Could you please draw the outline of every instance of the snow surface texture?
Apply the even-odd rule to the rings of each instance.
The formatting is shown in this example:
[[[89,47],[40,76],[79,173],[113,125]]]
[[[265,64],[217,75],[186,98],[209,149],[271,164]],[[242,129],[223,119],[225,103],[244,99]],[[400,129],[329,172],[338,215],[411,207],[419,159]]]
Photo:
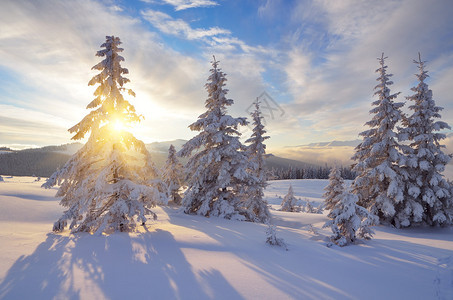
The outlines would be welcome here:
[[[326,241],[331,234],[330,230],[320,228],[327,220],[327,215],[276,211],[291,182],[296,197],[306,198],[318,205],[323,201],[322,196],[328,180],[299,180],[271,181],[265,192],[265,198],[272,206],[271,212],[278,236],[286,242],[289,250],[265,244],[267,225],[177,213],[172,207],[156,208],[158,221],[149,221],[140,233],[116,233],[108,236],[79,233],[72,235],[67,231],[57,234],[51,232],[53,221],[60,216],[63,210],[54,196],[56,189],[44,190],[33,177],[4,177],[5,182],[0,183],[0,299],[122,299],[126,298],[155,299],[453,299],[453,228],[420,228],[400,230],[383,226],[376,227],[373,239],[364,243],[341,248],[335,245],[326,248]]]

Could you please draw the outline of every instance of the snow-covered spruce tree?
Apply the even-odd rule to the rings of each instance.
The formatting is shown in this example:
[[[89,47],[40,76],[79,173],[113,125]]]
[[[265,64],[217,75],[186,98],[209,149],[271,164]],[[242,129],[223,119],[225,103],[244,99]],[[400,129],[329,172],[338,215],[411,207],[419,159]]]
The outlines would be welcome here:
[[[317,214],[323,214],[325,207],[324,203],[320,203],[316,209],[315,212]]]
[[[329,176],[329,184],[324,188],[325,192],[323,195],[325,204],[324,208],[328,210],[332,210],[333,208],[339,200],[339,197],[343,194],[344,190],[344,181],[342,177],[338,168],[335,165],[331,170]]]
[[[306,199],[306,203],[305,207],[304,212],[309,213],[316,213],[317,211],[313,205],[313,203],[308,199]]]
[[[248,220],[265,223],[269,220],[270,215],[267,203],[263,198],[264,196],[263,190],[267,185],[266,178],[265,159],[265,152],[266,146],[263,142],[270,137],[265,135],[266,132],[262,123],[263,118],[261,113],[259,100],[257,99],[255,103],[255,109],[251,114],[253,121],[254,128],[251,137],[244,142],[248,144],[246,152],[249,159],[249,166],[248,171],[250,174],[246,187],[246,199],[242,204],[244,212]]]
[[[419,84],[411,89],[415,94],[406,98],[413,103],[409,108],[413,113],[403,120],[403,126],[400,130],[400,139],[409,143],[404,149],[409,177],[406,192],[406,201],[397,214],[402,226],[409,226],[413,224],[446,225],[453,223],[453,202],[450,185],[441,174],[452,157],[446,154],[441,149],[446,146],[440,144],[441,140],[445,139],[446,135],[437,131],[451,128],[447,123],[434,120],[442,118],[439,113],[443,108],[436,106],[432,97],[432,93],[425,81],[428,76],[425,66],[419,55],[419,59],[414,61],[418,66],[419,72],[416,76]]]
[[[247,124],[246,118],[234,118],[227,114],[227,106],[233,105],[233,100],[225,98],[228,90],[224,88],[226,79],[225,75],[218,66],[219,62],[214,59],[207,84],[205,85],[208,95],[205,105],[207,111],[200,115],[197,121],[190,125],[189,129],[201,132],[185,144],[179,152],[181,157],[190,157],[186,167],[188,175],[188,188],[184,195],[182,202],[182,208],[185,213],[206,216],[216,216],[225,218],[242,220],[247,219],[241,213],[241,203],[245,195],[246,183],[249,175],[247,171],[248,161],[245,151],[245,146],[240,142],[239,137],[238,126]]]
[[[375,88],[378,99],[371,104],[375,107],[369,111],[373,116],[371,120],[365,124],[371,128],[359,134],[363,137],[363,141],[356,147],[356,152],[352,159],[356,161],[352,171],[357,172],[357,176],[352,185],[352,192],[358,196],[359,204],[370,210],[370,212],[378,216],[381,221],[391,223],[398,227],[400,222],[396,216],[398,204],[404,200],[404,182],[406,175],[401,166],[403,162],[403,157],[400,151],[401,147],[398,142],[395,126],[402,118],[401,108],[404,104],[400,102],[393,102],[399,93],[391,94],[389,86],[394,83],[388,79],[393,75],[386,73],[387,66],[385,64],[385,58],[383,53],[379,59],[380,68],[375,71],[380,74],[377,80],[379,83]]]
[[[339,246],[344,246],[355,242],[357,238],[371,239],[373,232],[369,226],[376,225],[378,222],[378,218],[363,207],[357,204],[358,199],[357,195],[353,194],[348,191],[344,191],[339,197],[338,201],[331,210],[327,216],[331,219],[323,225],[323,228],[330,227],[333,233],[331,240]]]
[[[146,215],[155,215],[150,209],[159,202],[165,201],[165,196],[162,192],[164,187],[162,182],[156,178],[157,173],[143,142],[137,139],[130,133],[124,130],[120,130],[119,125],[140,121],[140,116],[136,114],[134,106],[124,99],[122,93],[127,91],[130,96],[135,96],[133,91],[123,87],[129,80],[121,75],[128,74],[128,70],[121,67],[120,62],[124,60],[118,53],[124,50],[118,47],[121,43],[119,37],[107,36],[106,42],[101,45],[102,49],[95,55],[105,58],[92,68],[101,72],[90,80],[89,85],[99,84],[94,94],[96,98],[86,107],[92,111],[68,131],[75,134],[72,139],[77,140],[82,139],[87,133],[91,132],[87,142],[64,166],[53,174],[42,187],[49,188],[57,184],[61,184],[56,196],[62,198],[60,204],[67,208],[63,215],[54,225],[53,230],[57,232],[63,231],[69,220],[71,232],[87,232],[106,233],[114,231],[132,231],[136,226],[136,222],[143,223],[147,220]]]
[[[287,246],[283,239],[277,237],[276,228],[276,226],[269,223],[268,222],[268,226],[266,230],[266,243],[272,246],[277,246],[285,248],[285,250],[288,250]]]
[[[284,197],[282,201],[281,206],[282,206],[281,211],[294,212],[299,212],[300,210],[300,206],[297,205],[297,201],[298,202],[295,196],[294,195],[293,189],[291,183],[288,190],[288,192]]]
[[[169,198],[174,204],[179,205],[181,204],[181,197],[178,192],[180,187],[182,186],[183,172],[183,166],[179,161],[177,157],[175,147],[171,144],[168,151],[168,157],[163,172],[163,180],[166,184],[168,189]]]

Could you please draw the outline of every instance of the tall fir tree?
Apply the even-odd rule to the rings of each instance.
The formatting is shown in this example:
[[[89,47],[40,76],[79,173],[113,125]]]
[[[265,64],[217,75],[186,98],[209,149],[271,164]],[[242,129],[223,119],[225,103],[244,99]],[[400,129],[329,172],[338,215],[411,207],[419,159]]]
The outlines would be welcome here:
[[[356,152],[352,159],[356,161],[353,171],[357,172],[357,176],[352,185],[352,192],[358,196],[359,204],[370,210],[370,212],[378,216],[381,221],[388,222],[397,225],[400,223],[396,216],[398,206],[404,199],[404,182],[407,176],[401,167],[404,162],[403,157],[400,152],[401,147],[398,142],[397,135],[395,128],[398,122],[402,121],[402,114],[401,110],[403,103],[394,101],[399,93],[391,94],[389,86],[393,84],[389,79],[393,74],[387,74],[385,62],[386,57],[382,54],[381,58],[378,58],[380,66],[376,71],[380,76],[376,79],[379,83],[375,88],[378,99],[371,104],[375,107],[369,111],[373,116],[371,120],[364,125],[371,128],[359,134],[363,137],[363,141],[356,147]]]
[[[441,175],[452,156],[441,151],[445,146],[441,145],[441,141],[446,138],[446,134],[437,132],[444,129],[451,129],[447,123],[434,120],[441,118],[440,112],[443,108],[437,106],[432,98],[432,91],[424,81],[429,77],[425,68],[425,62],[421,58],[419,53],[419,59],[414,61],[420,71],[416,76],[418,80],[418,85],[410,89],[415,93],[406,98],[413,103],[409,108],[413,113],[404,119],[400,134],[401,140],[406,141],[410,144],[404,148],[407,169],[409,176],[405,196],[407,200],[398,215],[402,226],[409,226],[413,224],[442,225],[453,224],[453,202],[450,183]]]
[[[156,216],[150,209],[160,202],[165,202],[162,182],[156,178],[157,173],[143,142],[137,139],[130,133],[121,129],[119,125],[127,125],[141,120],[133,105],[122,96],[124,92],[135,97],[134,91],[123,87],[130,80],[122,76],[129,71],[119,63],[125,59],[118,54],[124,50],[118,46],[122,43],[118,37],[108,36],[96,55],[105,58],[92,68],[101,72],[90,80],[89,85],[100,84],[94,93],[95,99],[86,106],[92,111],[68,131],[75,134],[72,139],[77,140],[82,139],[87,133],[91,132],[87,142],[61,169],[56,171],[42,186],[46,188],[62,183],[56,195],[62,198],[60,204],[67,208],[63,215],[54,225],[53,230],[57,232],[63,231],[69,220],[71,232],[96,232],[129,231],[134,230],[137,221],[143,224],[147,219],[146,215]]]
[[[163,174],[162,178],[167,186],[168,190],[169,198],[174,204],[179,205],[181,204],[181,197],[179,194],[179,190],[182,185],[182,182],[184,174],[183,166],[179,161],[177,157],[175,147],[171,144],[168,151],[168,156],[165,167],[164,166]]]
[[[244,146],[239,139],[238,127],[247,124],[246,118],[234,118],[227,114],[227,107],[233,105],[233,100],[226,98],[228,90],[224,88],[227,76],[219,67],[219,62],[214,58],[207,84],[205,85],[208,95],[205,105],[207,111],[200,115],[197,121],[188,127],[193,131],[201,132],[182,146],[179,155],[183,157],[190,157],[186,166],[188,174],[188,188],[183,197],[182,206],[185,213],[206,216],[216,216],[231,219],[246,219],[241,213],[241,202],[245,197],[246,180],[249,175],[247,171],[248,164]]]
[[[265,164],[266,146],[263,142],[270,137],[269,136],[265,136],[266,132],[262,123],[263,118],[260,109],[260,104],[258,99],[255,100],[255,109],[251,114],[253,121],[252,125],[254,125],[251,137],[244,142],[248,145],[246,150],[249,160],[249,166],[248,170],[250,174],[247,184],[246,191],[246,198],[242,205],[247,219],[252,221],[264,223],[269,222],[270,214],[267,203],[263,198],[265,196],[263,191],[267,185]]]
[[[331,170],[329,177],[329,183],[324,190],[326,192],[323,194],[325,206],[324,207],[325,209],[332,210],[336,204],[339,200],[344,191],[344,181],[342,177],[338,168],[335,165]]]

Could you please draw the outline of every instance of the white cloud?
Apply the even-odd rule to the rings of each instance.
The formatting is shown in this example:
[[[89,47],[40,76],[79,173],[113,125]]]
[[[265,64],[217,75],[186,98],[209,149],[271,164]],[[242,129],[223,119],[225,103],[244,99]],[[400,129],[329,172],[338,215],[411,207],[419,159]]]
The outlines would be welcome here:
[[[14,122],[19,132],[13,140],[12,134],[2,135],[1,143],[29,144],[30,134],[26,135],[27,130],[34,135],[33,144],[42,145],[70,142],[66,129],[80,121],[88,112],[84,107],[93,99],[94,87],[88,87],[87,83],[95,73],[90,68],[100,60],[94,55],[104,40],[106,35],[114,34],[120,36],[123,42],[125,61],[122,65],[129,69],[131,82],[127,85],[136,92],[138,98],[130,100],[145,117],[145,121],[140,124],[137,136],[147,141],[186,138],[193,134],[186,128],[199,114],[205,98],[203,87],[209,64],[184,56],[164,46],[156,35],[146,31],[139,20],[120,14],[97,2],[91,1],[76,2],[48,1],[23,2],[19,1],[7,1],[2,3],[0,14],[0,25],[2,29],[0,33],[0,65],[18,79],[7,88],[11,90],[10,95],[3,96],[2,103],[21,107],[20,114],[13,116]],[[30,121],[34,124],[41,122],[42,127],[34,131],[30,131]],[[1,111],[0,117],[8,117],[7,112]],[[2,127],[1,131],[7,133],[11,128]],[[61,124],[57,131],[55,124]]]
[[[136,92],[137,97],[131,100],[138,112],[145,116],[145,120],[137,127],[136,136],[147,142],[180,138],[190,138],[194,134],[187,127],[203,112],[206,95],[204,87],[210,68],[209,62],[214,53],[228,75],[227,88],[231,90],[229,96],[236,101],[230,112],[237,116],[244,116],[246,107],[265,89],[261,75],[265,59],[254,54],[261,49],[248,47],[246,43],[234,38],[212,44],[204,43],[200,57],[190,57],[179,53],[164,45],[158,35],[148,31],[141,21],[115,11],[110,7],[94,1],[75,2],[47,1],[30,2],[4,1],[0,15],[0,58],[0,65],[20,80],[11,83],[11,87],[2,87],[11,91],[3,99],[4,103],[22,107],[20,113],[10,117],[4,110],[0,117],[9,117],[17,130],[15,136],[2,134],[1,144],[30,144],[38,145],[59,144],[69,142],[68,128],[80,121],[89,112],[84,107],[93,99],[94,88],[86,85],[95,72],[90,69],[100,60],[95,54],[106,35],[114,34],[120,37],[123,43],[125,61],[122,66],[129,69],[131,82],[127,85]],[[193,30],[183,24],[181,32],[191,37],[205,39],[216,33],[215,30]],[[233,51],[222,50],[221,43],[234,43],[242,45]],[[29,131],[37,123],[42,124],[36,131]],[[165,15],[156,14],[158,19],[169,20]],[[9,132],[11,128],[1,127],[0,132]],[[226,34],[227,30],[218,30]]]
[[[236,116],[247,116],[246,108],[267,88],[262,76],[266,69],[265,67],[269,62],[269,58],[275,55],[272,49],[266,49],[260,46],[250,46],[245,42],[233,36],[230,31],[219,28],[201,29],[194,29],[187,23],[180,19],[174,19],[170,16],[162,12],[151,10],[142,11],[142,16],[149,22],[163,33],[185,38],[189,40],[195,39],[204,42],[198,45],[202,52],[204,71],[199,73],[204,75],[200,80],[206,80],[208,71],[210,67],[208,62],[212,60],[212,55],[215,55],[217,60],[220,61],[220,66],[227,75],[228,82],[226,87],[229,91],[228,97],[232,98],[235,102],[233,106],[229,108],[230,113]],[[204,89],[199,90],[204,94]],[[181,78],[180,83],[185,81]],[[179,74],[169,74],[172,76]],[[191,76],[195,75],[193,71]]]
[[[392,92],[403,92],[397,100],[404,102],[415,79],[416,66],[411,63],[420,50],[429,59],[428,71],[434,70],[428,83],[433,90],[435,99],[438,105],[445,107],[443,114],[444,122],[453,123],[453,103],[449,101],[448,84],[453,78],[453,55],[445,55],[450,46],[448,41],[452,39],[453,25],[451,21],[452,3],[448,1],[427,2],[423,1],[390,1],[384,2],[352,0],[348,1],[302,1],[294,12],[293,22],[297,25],[291,38],[285,69],[287,76],[287,86],[294,99],[287,109],[296,113],[304,122],[300,129],[305,142],[323,139],[355,139],[369,117],[376,75],[374,71],[378,66],[376,58],[384,51],[388,57],[389,72],[395,74]]]
[[[258,11],[257,12],[259,16],[263,18],[267,18],[271,19],[275,17],[284,6],[282,2],[284,0],[265,0],[265,1],[262,5],[258,7]]]
[[[174,6],[176,11],[183,10],[191,8],[215,6],[219,4],[215,1],[209,0],[163,0],[163,2],[164,2],[173,6]]]
[[[159,11],[149,9],[141,12],[144,19],[151,23],[154,27],[158,28],[163,33],[172,35],[184,38],[190,40],[196,40],[218,35],[228,34],[232,33],[231,32],[222,28],[214,27],[207,29],[193,29],[188,23],[181,19],[174,19],[169,15]]]
[[[121,9],[121,7],[117,5],[112,5],[110,9],[113,11],[117,12],[121,12],[124,11],[122,7]]]
[[[158,3],[161,4],[166,4],[171,5],[174,7],[175,11],[185,10],[185,9],[201,7],[210,7],[219,5],[216,1],[210,0],[160,0],[162,1],[154,0],[141,0],[142,2],[154,4]]]
[[[328,163],[329,164],[337,164],[345,166],[348,166],[352,164],[351,158],[354,153],[354,148],[346,146],[340,147],[320,147],[302,146],[297,147],[291,147],[275,149],[272,153],[275,155],[282,157],[289,158],[309,163],[320,164]]]
[[[9,87],[1,87],[10,90],[3,98],[4,103],[21,107],[25,111],[8,119],[18,127],[23,119],[23,134],[42,118],[47,119],[36,133],[36,140],[43,139],[42,144],[46,145],[58,138],[62,143],[68,141],[66,128],[78,122],[88,112],[84,107],[92,98],[93,88],[86,85],[94,72],[90,68],[100,60],[94,55],[106,35],[114,34],[121,37],[125,49],[123,66],[129,69],[131,82],[127,85],[137,93],[137,98],[130,100],[145,117],[138,136],[146,141],[182,138],[190,138],[193,134],[187,128],[204,110],[206,95],[204,88],[213,54],[221,61],[220,67],[228,74],[228,96],[235,100],[235,105],[229,109],[234,116],[245,116],[249,104],[266,89],[285,111],[284,118],[269,121],[267,129],[272,138],[267,142],[271,150],[286,145],[298,145],[316,141],[356,139],[364,124],[369,118],[377,65],[376,57],[384,50],[388,56],[389,71],[395,74],[392,91],[407,95],[414,81],[416,69],[411,62],[419,50],[426,56],[431,77],[428,82],[433,90],[437,104],[446,108],[442,113],[444,120],[453,125],[453,119],[450,86],[453,79],[453,56],[448,50],[453,24],[450,20],[451,5],[447,1],[431,3],[420,1],[393,1],[380,4],[373,1],[349,1],[343,2],[303,1],[293,11],[293,31],[272,46],[251,45],[223,27],[192,28],[191,24],[156,10],[145,10],[139,18],[130,17],[127,10],[116,10],[103,2],[42,0],[30,2],[3,1],[0,13],[0,66],[19,79]],[[184,39],[200,50],[191,57],[169,48],[160,37],[161,32]],[[273,86],[263,77],[274,71],[279,72],[286,76],[286,89]],[[262,17],[273,18],[268,14],[279,1],[265,1],[260,12]],[[150,33],[141,18],[155,26],[160,32]],[[181,1],[173,6],[195,4],[195,1]],[[27,143],[25,136],[23,141],[15,139],[15,143]],[[41,132],[52,132],[53,138]],[[0,117],[9,117],[4,113],[0,113]],[[1,133],[11,129],[3,127]],[[47,121],[56,120],[54,124]]]

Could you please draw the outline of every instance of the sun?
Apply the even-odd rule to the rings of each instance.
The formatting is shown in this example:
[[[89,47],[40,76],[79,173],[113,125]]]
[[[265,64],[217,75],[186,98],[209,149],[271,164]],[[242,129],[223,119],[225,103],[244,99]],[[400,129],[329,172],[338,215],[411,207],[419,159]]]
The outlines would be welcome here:
[[[122,131],[126,129],[126,127],[124,123],[120,120],[115,120],[112,124],[112,128],[116,131]]]

